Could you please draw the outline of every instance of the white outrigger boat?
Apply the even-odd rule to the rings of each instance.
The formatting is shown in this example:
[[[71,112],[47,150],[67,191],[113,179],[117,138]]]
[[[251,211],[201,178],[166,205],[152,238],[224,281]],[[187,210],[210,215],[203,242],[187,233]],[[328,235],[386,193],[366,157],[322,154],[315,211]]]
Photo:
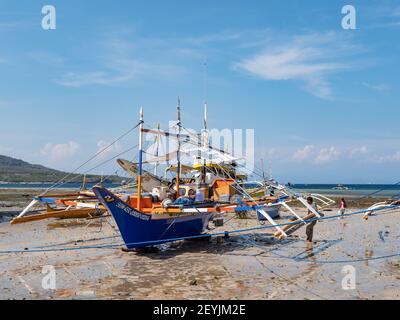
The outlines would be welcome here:
[[[107,211],[113,215],[128,248],[132,249],[163,242],[179,237],[191,236],[203,233],[208,222],[216,215],[233,213],[239,215],[244,212],[254,212],[260,224],[270,223],[276,230],[275,236],[280,239],[286,238],[300,227],[308,223],[308,219],[321,218],[321,214],[306,202],[304,195],[295,193],[289,188],[271,179],[268,184],[247,181],[247,175],[238,171],[240,160],[221,150],[212,147],[207,139],[208,134],[194,136],[181,134],[182,127],[180,119],[180,106],[178,102],[178,124],[176,133],[166,132],[156,129],[144,128],[143,109],[140,113],[139,132],[139,154],[137,163],[121,159],[117,160],[118,164],[137,181],[136,191],[130,193],[110,190],[98,186],[91,191],[86,190],[71,194],[51,195],[41,195],[33,200],[12,223],[38,220],[50,217],[77,217],[74,213],[92,216],[91,212],[101,214]],[[143,160],[143,134],[153,134],[178,140],[178,149],[162,156],[158,155],[152,159]],[[143,166],[173,161],[177,163],[167,166],[166,171],[175,174],[175,178],[170,181],[157,175],[144,170]],[[51,209],[43,215],[25,215],[37,202],[61,204],[62,208]],[[188,197],[192,194],[196,194],[196,199],[188,204],[174,204],[164,207],[163,202],[171,191],[175,191],[175,197]],[[277,220],[281,208],[289,211],[294,217],[291,222],[297,226],[281,227]],[[295,199],[310,212],[304,218],[294,210],[290,204]],[[332,200],[324,196],[314,194],[314,198],[322,203],[324,207],[334,204]],[[194,161],[182,164],[181,155],[194,153]],[[181,145],[190,145],[189,150]],[[270,190],[274,191],[272,196]]]

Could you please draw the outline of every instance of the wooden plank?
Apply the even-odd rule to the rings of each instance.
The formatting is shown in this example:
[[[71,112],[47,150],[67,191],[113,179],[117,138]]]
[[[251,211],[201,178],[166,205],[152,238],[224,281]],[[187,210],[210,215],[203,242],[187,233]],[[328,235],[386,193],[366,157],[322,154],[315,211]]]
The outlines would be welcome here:
[[[278,231],[277,231],[282,237],[286,237],[287,235],[285,231],[279,226],[278,225],[264,209],[259,209],[255,211],[260,214],[266,218]]]
[[[10,223],[12,224],[16,224],[34,221],[42,220],[50,218],[59,218],[63,219],[78,218],[86,218],[91,216],[91,215],[96,213],[97,209],[89,208],[84,208],[82,209],[74,209],[58,211],[40,213],[38,214],[14,218]],[[104,210],[99,211],[103,214]]]
[[[76,197],[80,195],[78,192],[76,193],[72,193],[56,194],[48,194],[41,196],[36,197],[39,199],[44,198],[55,198],[72,197]]]
[[[283,226],[282,229],[286,234],[286,235],[290,235],[292,234],[305,225],[301,220],[297,219],[289,222],[291,222],[294,224]],[[314,213],[311,213],[302,218],[304,220],[308,220],[312,219],[316,217]],[[278,231],[273,235],[280,240],[284,238],[284,234]]]
[[[57,202],[74,201],[85,201],[96,200],[98,199],[94,196],[88,196],[84,195],[86,196],[70,197],[68,197],[55,200]]]

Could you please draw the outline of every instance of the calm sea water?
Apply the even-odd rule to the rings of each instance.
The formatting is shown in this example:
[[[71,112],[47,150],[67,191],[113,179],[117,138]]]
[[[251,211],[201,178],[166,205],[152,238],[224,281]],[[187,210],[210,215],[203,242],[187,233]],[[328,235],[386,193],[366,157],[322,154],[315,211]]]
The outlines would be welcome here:
[[[11,183],[9,184],[0,184],[0,189],[6,189],[4,188],[11,189],[46,189],[51,187],[55,184],[49,183]],[[78,189],[83,185],[80,183],[68,183],[56,187],[56,188],[53,189]],[[104,183],[103,186],[107,188],[111,188],[120,186],[120,184]],[[86,188],[90,189],[95,185],[93,184],[88,184],[90,183],[86,184]]]
[[[346,190],[336,190],[337,184],[293,184],[292,189],[298,192],[316,193],[333,195],[362,196],[366,196],[377,193],[373,195],[376,197],[391,197],[400,196],[400,185],[374,184],[352,184],[342,185],[348,189]]]

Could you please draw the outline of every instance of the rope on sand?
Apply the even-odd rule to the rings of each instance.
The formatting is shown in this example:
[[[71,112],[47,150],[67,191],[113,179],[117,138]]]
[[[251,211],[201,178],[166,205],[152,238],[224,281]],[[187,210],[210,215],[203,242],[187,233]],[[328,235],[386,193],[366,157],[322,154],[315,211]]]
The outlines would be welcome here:
[[[320,260],[306,259],[286,256],[279,254],[279,258],[290,260],[292,260],[296,262],[300,262],[320,264],[341,264],[358,263],[370,261],[384,260],[396,257],[400,257],[400,251],[399,253],[377,256],[374,257],[360,258],[344,260]],[[248,244],[258,248],[266,253],[275,253],[271,251],[267,251],[264,247],[252,241],[252,242],[248,241]]]
[[[225,231],[207,234],[203,234],[195,236],[174,238],[169,239],[129,243],[125,244],[125,246],[151,245],[192,239],[209,238],[219,236],[228,236],[231,234],[239,234],[253,231],[271,229],[276,227],[291,226],[299,224],[304,222],[301,221],[297,222],[291,222],[279,224],[275,226],[272,225],[249,228],[238,229],[230,231]],[[73,247],[44,249],[39,248],[35,249],[21,249],[1,250],[0,254],[25,253],[57,252],[68,251],[75,251],[93,249],[111,249],[120,247],[124,245],[122,242],[117,244],[104,244],[85,246]],[[388,205],[388,206],[370,210],[372,209],[363,210],[341,215],[342,214],[327,217],[315,218],[303,221],[309,223],[315,221],[321,221],[333,219],[341,217],[348,217],[367,213],[368,212],[374,212],[388,210],[392,210],[400,208],[400,205]]]

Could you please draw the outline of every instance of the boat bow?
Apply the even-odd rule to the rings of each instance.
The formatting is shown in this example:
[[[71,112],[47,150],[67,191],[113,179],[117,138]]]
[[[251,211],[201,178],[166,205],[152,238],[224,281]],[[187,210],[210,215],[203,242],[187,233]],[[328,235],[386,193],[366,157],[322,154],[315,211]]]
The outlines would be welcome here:
[[[111,192],[104,188],[95,187],[93,190],[99,200],[108,210],[113,216],[116,222],[126,246],[130,249],[141,248],[158,244],[175,241],[179,239],[200,235],[206,230],[209,221],[214,214],[211,212],[202,212],[194,214],[188,214],[169,216],[154,214],[146,214],[128,205]]]

